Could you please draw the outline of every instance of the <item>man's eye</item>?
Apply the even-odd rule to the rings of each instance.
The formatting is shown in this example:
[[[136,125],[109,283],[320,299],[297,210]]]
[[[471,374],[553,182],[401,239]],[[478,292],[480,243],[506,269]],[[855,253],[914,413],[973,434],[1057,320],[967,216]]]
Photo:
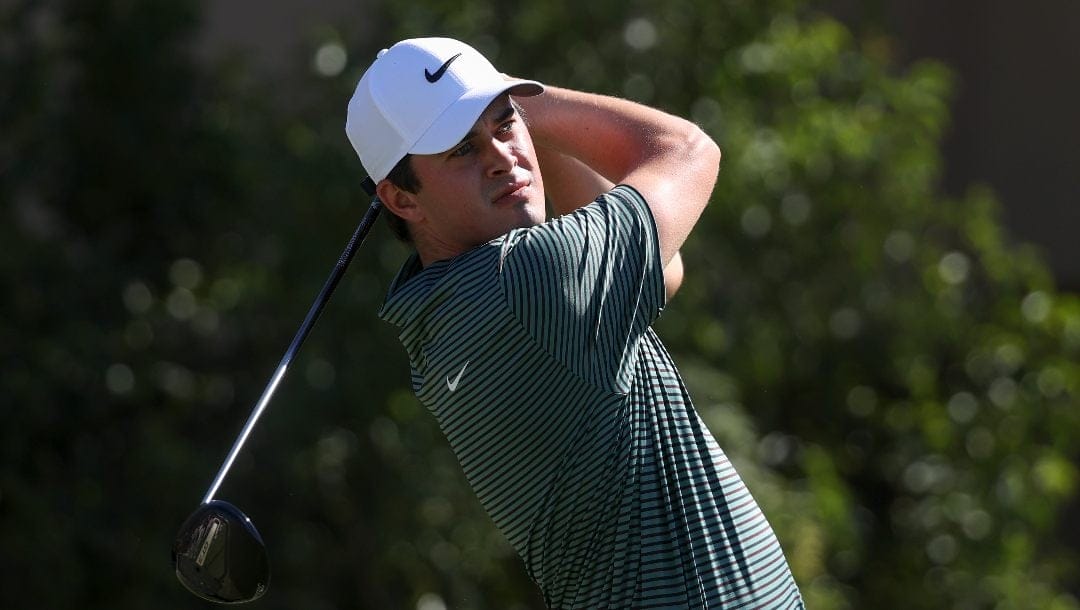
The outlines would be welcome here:
[[[508,121],[501,125],[499,129],[499,133],[507,133],[512,130],[514,125],[514,121]]]
[[[458,157],[463,156],[469,153],[473,150],[472,143],[467,142],[452,151],[451,156],[454,157]]]

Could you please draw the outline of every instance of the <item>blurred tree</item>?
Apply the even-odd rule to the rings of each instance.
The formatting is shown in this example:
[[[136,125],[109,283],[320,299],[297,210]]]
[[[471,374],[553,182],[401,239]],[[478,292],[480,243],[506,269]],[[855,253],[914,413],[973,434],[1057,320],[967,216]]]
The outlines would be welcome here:
[[[208,354],[204,347],[194,348],[185,326],[162,323],[167,304],[174,313],[187,311],[186,290],[198,282],[193,261],[169,264],[195,252],[201,234],[230,189],[231,175],[214,159],[221,141],[202,119],[197,89],[204,86],[183,50],[183,34],[196,24],[195,6],[182,2],[83,2],[61,3],[12,2],[0,11],[3,45],[0,61],[4,94],[0,103],[0,195],[7,217],[0,230],[7,253],[2,378],[4,406],[0,414],[0,536],[1,606],[22,608],[30,598],[37,607],[148,606],[151,602],[149,583],[165,581],[158,562],[144,562],[142,542],[158,519],[157,501],[177,484],[177,447],[187,435],[176,425],[181,395],[193,393],[192,376],[180,364],[186,351],[193,359]],[[162,557],[160,547],[149,548],[152,558]]]
[[[378,49],[402,37],[443,34],[461,37],[485,51],[505,70],[563,85],[626,96],[693,118],[719,140],[726,156],[714,202],[684,251],[689,279],[659,324],[703,412],[777,527],[811,608],[1074,608],[1075,561],[1054,533],[1061,503],[1074,495],[1080,303],[1055,289],[1044,265],[1026,250],[1006,245],[992,195],[978,189],[958,202],[937,196],[939,138],[948,121],[949,72],[923,63],[901,74],[889,63],[887,38],[860,39],[795,0],[548,3],[533,6],[478,0],[383,3],[372,6],[372,41],[347,24],[310,33],[310,51],[277,80],[253,76],[239,58],[201,66],[190,53],[200,7],[192,2],[11,2],[0,9],[0,197],[9,221],[0,225],[6,275],[0,377],[0,607],[187,608],[199,606],[174,580],[166,560],[172,534],[196,504],[363,210],[361,168],[343,134],[344,109],[354,84]],[[408,392],[407,364],[389,327],[374,315],[405,250],[377,229],[359,255],[220,494],[248,511],[267,540],[276,574],[262,608],[540,608],[534,588],[473,497],[433,422]]]
[[[662,335],[680,357],[706,418],[756,482],[767,510],[782,531],[811,608],[885,606],[902,599],[902,607],[1077,607],[1063,586],[1077,577],[1071,554],[1055,537],[1059,508],[1075,491],[1076,394],[1080,383],[1080,307],[1074,297],[1057,293],[1045,267],[1029,250],[1006,245],[993,195],[977,187],[960,202],[937,196],[940,137],[948,122],[949,71],[937,64],[921,63],[900,74],[889,62],[889,40],[879,34],[858,41],[838,23],[790,0],[756,3],[683,0],[669,3],[554,2],[521,10],[486,2],[415,2],[388,8],[397,27],[387,39],[442,32],[465,38],[494,56],[502,69],[559,84],[622,95],[693,118],[715,136],[727,155],[714,201],[685,250],[691,280],[661,321]]]

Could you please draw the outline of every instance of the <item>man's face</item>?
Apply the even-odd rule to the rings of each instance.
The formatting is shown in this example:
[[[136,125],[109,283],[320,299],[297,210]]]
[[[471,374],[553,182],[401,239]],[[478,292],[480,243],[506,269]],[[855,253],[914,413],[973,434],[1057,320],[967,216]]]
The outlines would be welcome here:
[[[517,112],[506,93],[490,104],[462,141],[448,151],[432,155],[412,155],[412,167],[422,187],[413,195],[422,219],[410,227],[415,233],[423,232],[427,242],[439,250],[437,259],[459,254],[517,228],[537,225],[545,220],[544,190],[531,137],[522,117]]]

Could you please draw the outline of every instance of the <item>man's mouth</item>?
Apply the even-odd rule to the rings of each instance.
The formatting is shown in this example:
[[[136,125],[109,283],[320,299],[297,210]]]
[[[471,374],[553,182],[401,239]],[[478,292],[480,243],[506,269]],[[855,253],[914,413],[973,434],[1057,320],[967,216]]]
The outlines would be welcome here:
[[[519,180],[502,188],[495,192],[492,202],[496,205],[503,205],[517,202],[527,199],[527,191],[531,186],[531,180]]]

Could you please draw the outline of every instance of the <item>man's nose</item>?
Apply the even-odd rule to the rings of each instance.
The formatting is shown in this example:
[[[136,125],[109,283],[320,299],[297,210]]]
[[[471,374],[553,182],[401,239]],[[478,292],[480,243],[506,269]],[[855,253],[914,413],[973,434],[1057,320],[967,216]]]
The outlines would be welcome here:
[[[511,142],[493,138],[490,141],[486,151],[487,159],[487,170],[490,175],[498,175],[512,170],[517,164],[517,157],[516,152]]]

